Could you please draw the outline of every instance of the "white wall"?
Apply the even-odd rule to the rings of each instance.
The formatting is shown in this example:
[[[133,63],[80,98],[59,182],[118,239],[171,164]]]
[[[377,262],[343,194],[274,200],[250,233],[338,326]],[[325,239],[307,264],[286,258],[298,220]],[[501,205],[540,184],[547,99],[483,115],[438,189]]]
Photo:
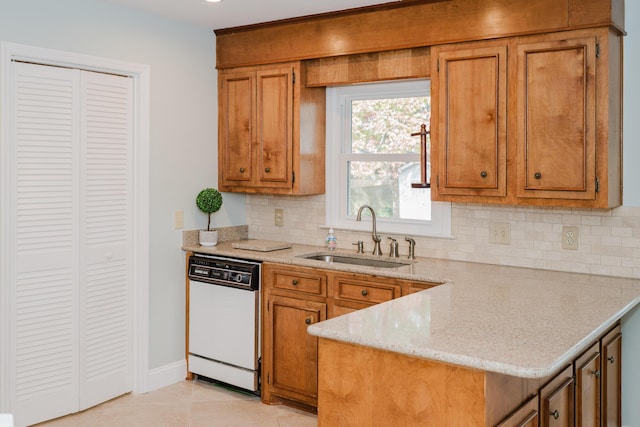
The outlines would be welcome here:
[[[210,29],[185,24],[93,0],[0,0],[0,40],[151,65],[150,152],[150,315],[149,367],[153,369],[184,361],[184,253],[180,248],[182,240],[181,230],[174,230],[173,214],[177,210],[184,210],[185,229],[206,227],[206,216],[195,207],[195,197],[202,188],[217,185],[217,78],[215,70],[215,36]],[[216,225],[239,225],[245,223],[244,196],[225,194],[222,210],[214,215]]]

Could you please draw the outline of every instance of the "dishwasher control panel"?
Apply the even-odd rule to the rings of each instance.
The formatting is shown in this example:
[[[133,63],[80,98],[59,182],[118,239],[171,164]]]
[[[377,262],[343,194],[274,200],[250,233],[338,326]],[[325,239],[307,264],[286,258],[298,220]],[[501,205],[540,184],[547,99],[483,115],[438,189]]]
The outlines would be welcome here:
[[[260,266],[259,262],[219,257],[207,257],[199,255],[192,255],[189,260],[189,269],[188,271],[189,279],[202,282],[255,290],[259,289],[260,277]]]

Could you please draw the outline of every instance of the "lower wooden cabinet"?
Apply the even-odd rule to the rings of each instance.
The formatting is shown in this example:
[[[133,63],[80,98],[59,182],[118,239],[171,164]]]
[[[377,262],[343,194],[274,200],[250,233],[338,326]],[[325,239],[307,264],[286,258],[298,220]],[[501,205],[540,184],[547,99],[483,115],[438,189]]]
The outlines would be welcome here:
[[[498,427],[539,427],[540,423],[540,416],[538,408],[539,406],[539,400],[537,395],[529,399],[529,400],[515,412],[497,426]]]
[[[621,377],[622,373],[621,368],[622,340],[621,327],[618,325],[606,334],[601,341],[601,361],[602,365],[601,390],[601,425],[604,427],[619,427],[622,425],[621,416]]]
[[[265,330],[270,332],[264,336],[265,346],[269,353],[264,355],[267,388],[263,386],[263,394],[266,390],[269,399],[271,394],[313,406],[317,405],[317,362],[318,342],[317,338],[307,334],[307,327],[312,324],[326,319],[326,304],[302,299],[277,296],[270,296],[265,317]]]
[[[268,263],[264,263],[262,274],[262,315],[263,319],[262,346],[262,400],[266,403],[289,403],[311,409],[317,407],[317,351],[318,338],[307,334],[307,327],[311,324],[330,318],[335,317],[438,285],[432,282],[421,282],[314,268]]]
[[[596,343],[579,357],[574,363],[575,387],[576,392],[575,401],[575,425],[579,427],[596,427],[600,425],[601,368],[600,345]]]
[[[501,423],[497,427],[527,426],[556,427],[621,427],[621,347],[622,341],[621,328],[619,323],[602,336],[599,340],[584,351],[571,364],[551,379],[539,390],[538,395],[528,401]],[[533,403],[534,399],[540,405]]]
[[[575,384],[573,376],[573,366],[569,366],[555,377],[555,378],[540,390],[540,397],[541,427],[574,427],[574,421]]]

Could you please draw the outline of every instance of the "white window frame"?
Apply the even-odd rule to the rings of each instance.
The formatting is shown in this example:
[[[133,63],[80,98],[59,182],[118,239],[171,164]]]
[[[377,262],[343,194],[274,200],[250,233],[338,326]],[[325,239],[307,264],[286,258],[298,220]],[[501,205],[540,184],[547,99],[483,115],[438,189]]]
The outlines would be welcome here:
[[[430,92],[430,80],[416,80],[363,84],[346,86],[328,87],[326,94],[327,103],[326,108],[326,227],[337,229],[371,231],[371,221],[365,218],[359,222],[355,220],[355,215],[348,215],[347,203],[348,199],[347,170],[347,163],[350,159],[350,153],[346,153],[351,138],[351,115],[349,106],[352,100],[373,99],[386,96],[391,97],[427,96]],[[451,238],[451,202],[431,202],[431,220],[415,220],[377,217],[377,231],[386,233]],[[399,154],[397,160],[402,162],[403,155]]]

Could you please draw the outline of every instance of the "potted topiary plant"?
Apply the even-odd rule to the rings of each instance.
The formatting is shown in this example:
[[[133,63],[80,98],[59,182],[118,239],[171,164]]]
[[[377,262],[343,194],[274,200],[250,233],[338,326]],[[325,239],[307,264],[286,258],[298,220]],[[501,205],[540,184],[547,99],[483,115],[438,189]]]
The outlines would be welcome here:
[[[201,246],[216,246],[218,239],[218,231],[214,229],[211,229],[211,214],[216,212],[222,207],[222,195],[216,188],[206,188],[197,195],[196,204],[200,210],[208,214],[208,221],[207,230],[199,230],[199,242]]]

